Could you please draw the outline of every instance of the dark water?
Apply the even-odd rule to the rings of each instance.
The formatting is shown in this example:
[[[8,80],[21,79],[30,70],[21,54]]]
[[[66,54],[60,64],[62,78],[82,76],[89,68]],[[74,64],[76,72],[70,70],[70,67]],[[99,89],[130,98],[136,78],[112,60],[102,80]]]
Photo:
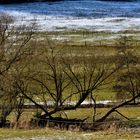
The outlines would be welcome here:
[[[79,17],[97,18],[110,17],[134,17],[139,18],[140,16],[140,0],[136,1],[126,2],[110,1],[106,1],[86,0],[66,0],[64,1],[55,2],[51,3],[46,2],[40,3],[42,2],[34,3],[26,3],[20,4],[4,5],[0,5],[0,12],[12,11],[35,14],[43,15],[56,16],[61,16],[68,17],[66,16]]]

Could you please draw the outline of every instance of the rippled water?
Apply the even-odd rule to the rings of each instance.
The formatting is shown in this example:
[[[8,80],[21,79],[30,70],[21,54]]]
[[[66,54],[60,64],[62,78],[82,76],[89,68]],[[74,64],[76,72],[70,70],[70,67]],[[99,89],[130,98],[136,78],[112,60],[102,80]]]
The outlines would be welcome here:
[[[14,11],[27,12],[35,14],[51,15],[60,16],[65,16],[84,17],[95,17],[99,18],[106,17],[140,17],[140,1],[126,2],[101,1],[91,0],[64,0],[66,1],[54,2],[50,3],[46,2],[41,3],[26,3],[20,4],[4,5],[0,5],[0,11]]]
[[[63,28],[88,28],[104,30],[105,28],[108,29],[112,24],[112,29],[116,29],[116,30],[124,28],[125,29],[132,28],[139,29],[140,27],[140,0],[128,2],[108,1],[86,0],[65,0],[63,1],[55,2],[47,3],[49,2],[28,3],[18,4],[4,5],[0,5],[0,12],[5,12],[9,14],[13,15],[16,17],[18,17],[17,20],[22,19],[21,18],[27,21],[32,20],[35,18],[39,19],[38,20],[38,24],[42,26],[44,29],[44,26],[50,29]],[[126,25],[123,24],[125,23]]]
[[[108,17],[140,17],[140,1],[126,2],[101,1],[91,0],[66,0],[64,1],[54,2],[50,3],[46,2],[42,3],[26,3],[20,4],[4,5],[0,5],[0,11],[15,11],[26,12],[34,14],[52,15],[59,16],[65,16],[84,17],[95,17],[99,18]]]

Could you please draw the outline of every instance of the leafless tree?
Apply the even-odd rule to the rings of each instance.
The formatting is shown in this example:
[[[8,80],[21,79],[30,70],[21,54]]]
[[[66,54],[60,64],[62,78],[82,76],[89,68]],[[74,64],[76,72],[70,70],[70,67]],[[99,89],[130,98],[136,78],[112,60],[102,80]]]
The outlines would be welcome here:
[[[1,111],[1,119],[0,121],[2,125],[4,125],[6,121],[6,118],[15,106],[15,102],[17,95],[17,91],[15,91],[14,84],[13,75],[15,75],[15,67],[19,67],[24,64],[23,61],[30,53],[30,46],[29,44],[31,40],[35,28],[35,24],[33,24],[29,27],[23,26],[16,27],[11,24],[14,22],[14,18],[10,16],[5,14],[1,14],[0,17],[0,82],[0,89]]]
[[[97,121],[104,121],[108,116],[114,112],[116,112],[128,119],[125,115],[121,114],[117,109],[126,105],[134,105],[136,104],[136,100],[140,98],[140,78],[139,67],[140,67],[137,55],[133,55],[135,54],[135,52],[133,48],[133,44],[130,42],[133,41],[126,36],[122,36],[117,43],[116,48],[117,52],[116,59],[116,65],[117,67],[121,65],[121,70],[120,68],[117,74],[116,83],[117,84],[113,87],[117,92],[117,93],[121,99],[124,99],[119,104],[113,107],[104,115]],[[126,95],[128,96],[125,96]]]
[[[94,95],[94,91],[98,90],[101,87],[107,84],[108,84],[108,80],[118,69],[117,67],[117,69],[113,66],[111,66],[104,64],[105,63],[100,61],[94,56],[88,56],[85,52],[85,55],[81,53],[79,56],[73,55],[74,54],[69,55],[65,53],[65,49],[58,49],[55,45],[55,47],[49,45],[49,46],[45,47],[41,56],[38,56],[39,60],[39,65],[42,68],[38,70],[37,74],[28,77],[27,83],[32,84],[33,82],[34,88],[35,86],[34,91],[29,89],[28,88],[28,92],[25,93],[23,89],[24,85],[24,84],[17,83],[22,94],[23,95],[29,100],[33,103],[45,113],[42,116],[43,118],[48,116],[52,119],[52,115],[58,112],[64,112],[67,110],[74,110],[81,106],[82,103],[90,98],[93,100],[94,104],[94,116],[93,118],[95,122],[96,110],[96,101]],[[54,108],[50,110],[48,107],[51,104]],[[39,102],[43,102],[43,105],[40,105]],[[70,104],[73,102],[74,100],[74,104]],[[27,80],[23,80],[24,82],[23,83]],[[20,81],[19,79],[18,82]]]

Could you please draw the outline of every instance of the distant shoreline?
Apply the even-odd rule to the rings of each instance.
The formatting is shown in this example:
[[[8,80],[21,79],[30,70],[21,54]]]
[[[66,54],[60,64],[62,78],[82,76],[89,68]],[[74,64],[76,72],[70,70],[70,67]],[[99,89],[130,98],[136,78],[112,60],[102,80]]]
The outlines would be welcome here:
[[[13,4],[24,3],[37,2],[52,2],[63,1],[61,0],[0,0],[0,4]]]

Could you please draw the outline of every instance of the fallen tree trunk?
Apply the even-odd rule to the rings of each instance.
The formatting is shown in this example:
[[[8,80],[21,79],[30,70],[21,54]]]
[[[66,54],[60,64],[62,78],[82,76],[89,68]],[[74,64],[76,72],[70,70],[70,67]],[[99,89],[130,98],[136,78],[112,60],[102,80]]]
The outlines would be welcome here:
[[[115,109],[117,109],[126,105],[127,105],[139,97],[140,97],[140,94],[137,95],[130,99],[121,103],[120,104],[115,106],[116,107],[113,107],[102,117],[98,120],[95,122],[101,122],[105,121],[107,117],[115,111],[117,110]]]
[[[58,117],[49,118],[45,118],[41,117],[42,118],[36,118],[32,119],[32,122],[36,124],[37,126],[42,127],[48,126],[49,127],[56,127],[60,129],[64,129],[69,130],[69,127],[72,126],[76,128],[80,128],[79,129],[83,126],[84,121],[88,118],[82,119],[76,119],[78,118],[73,119]]]

